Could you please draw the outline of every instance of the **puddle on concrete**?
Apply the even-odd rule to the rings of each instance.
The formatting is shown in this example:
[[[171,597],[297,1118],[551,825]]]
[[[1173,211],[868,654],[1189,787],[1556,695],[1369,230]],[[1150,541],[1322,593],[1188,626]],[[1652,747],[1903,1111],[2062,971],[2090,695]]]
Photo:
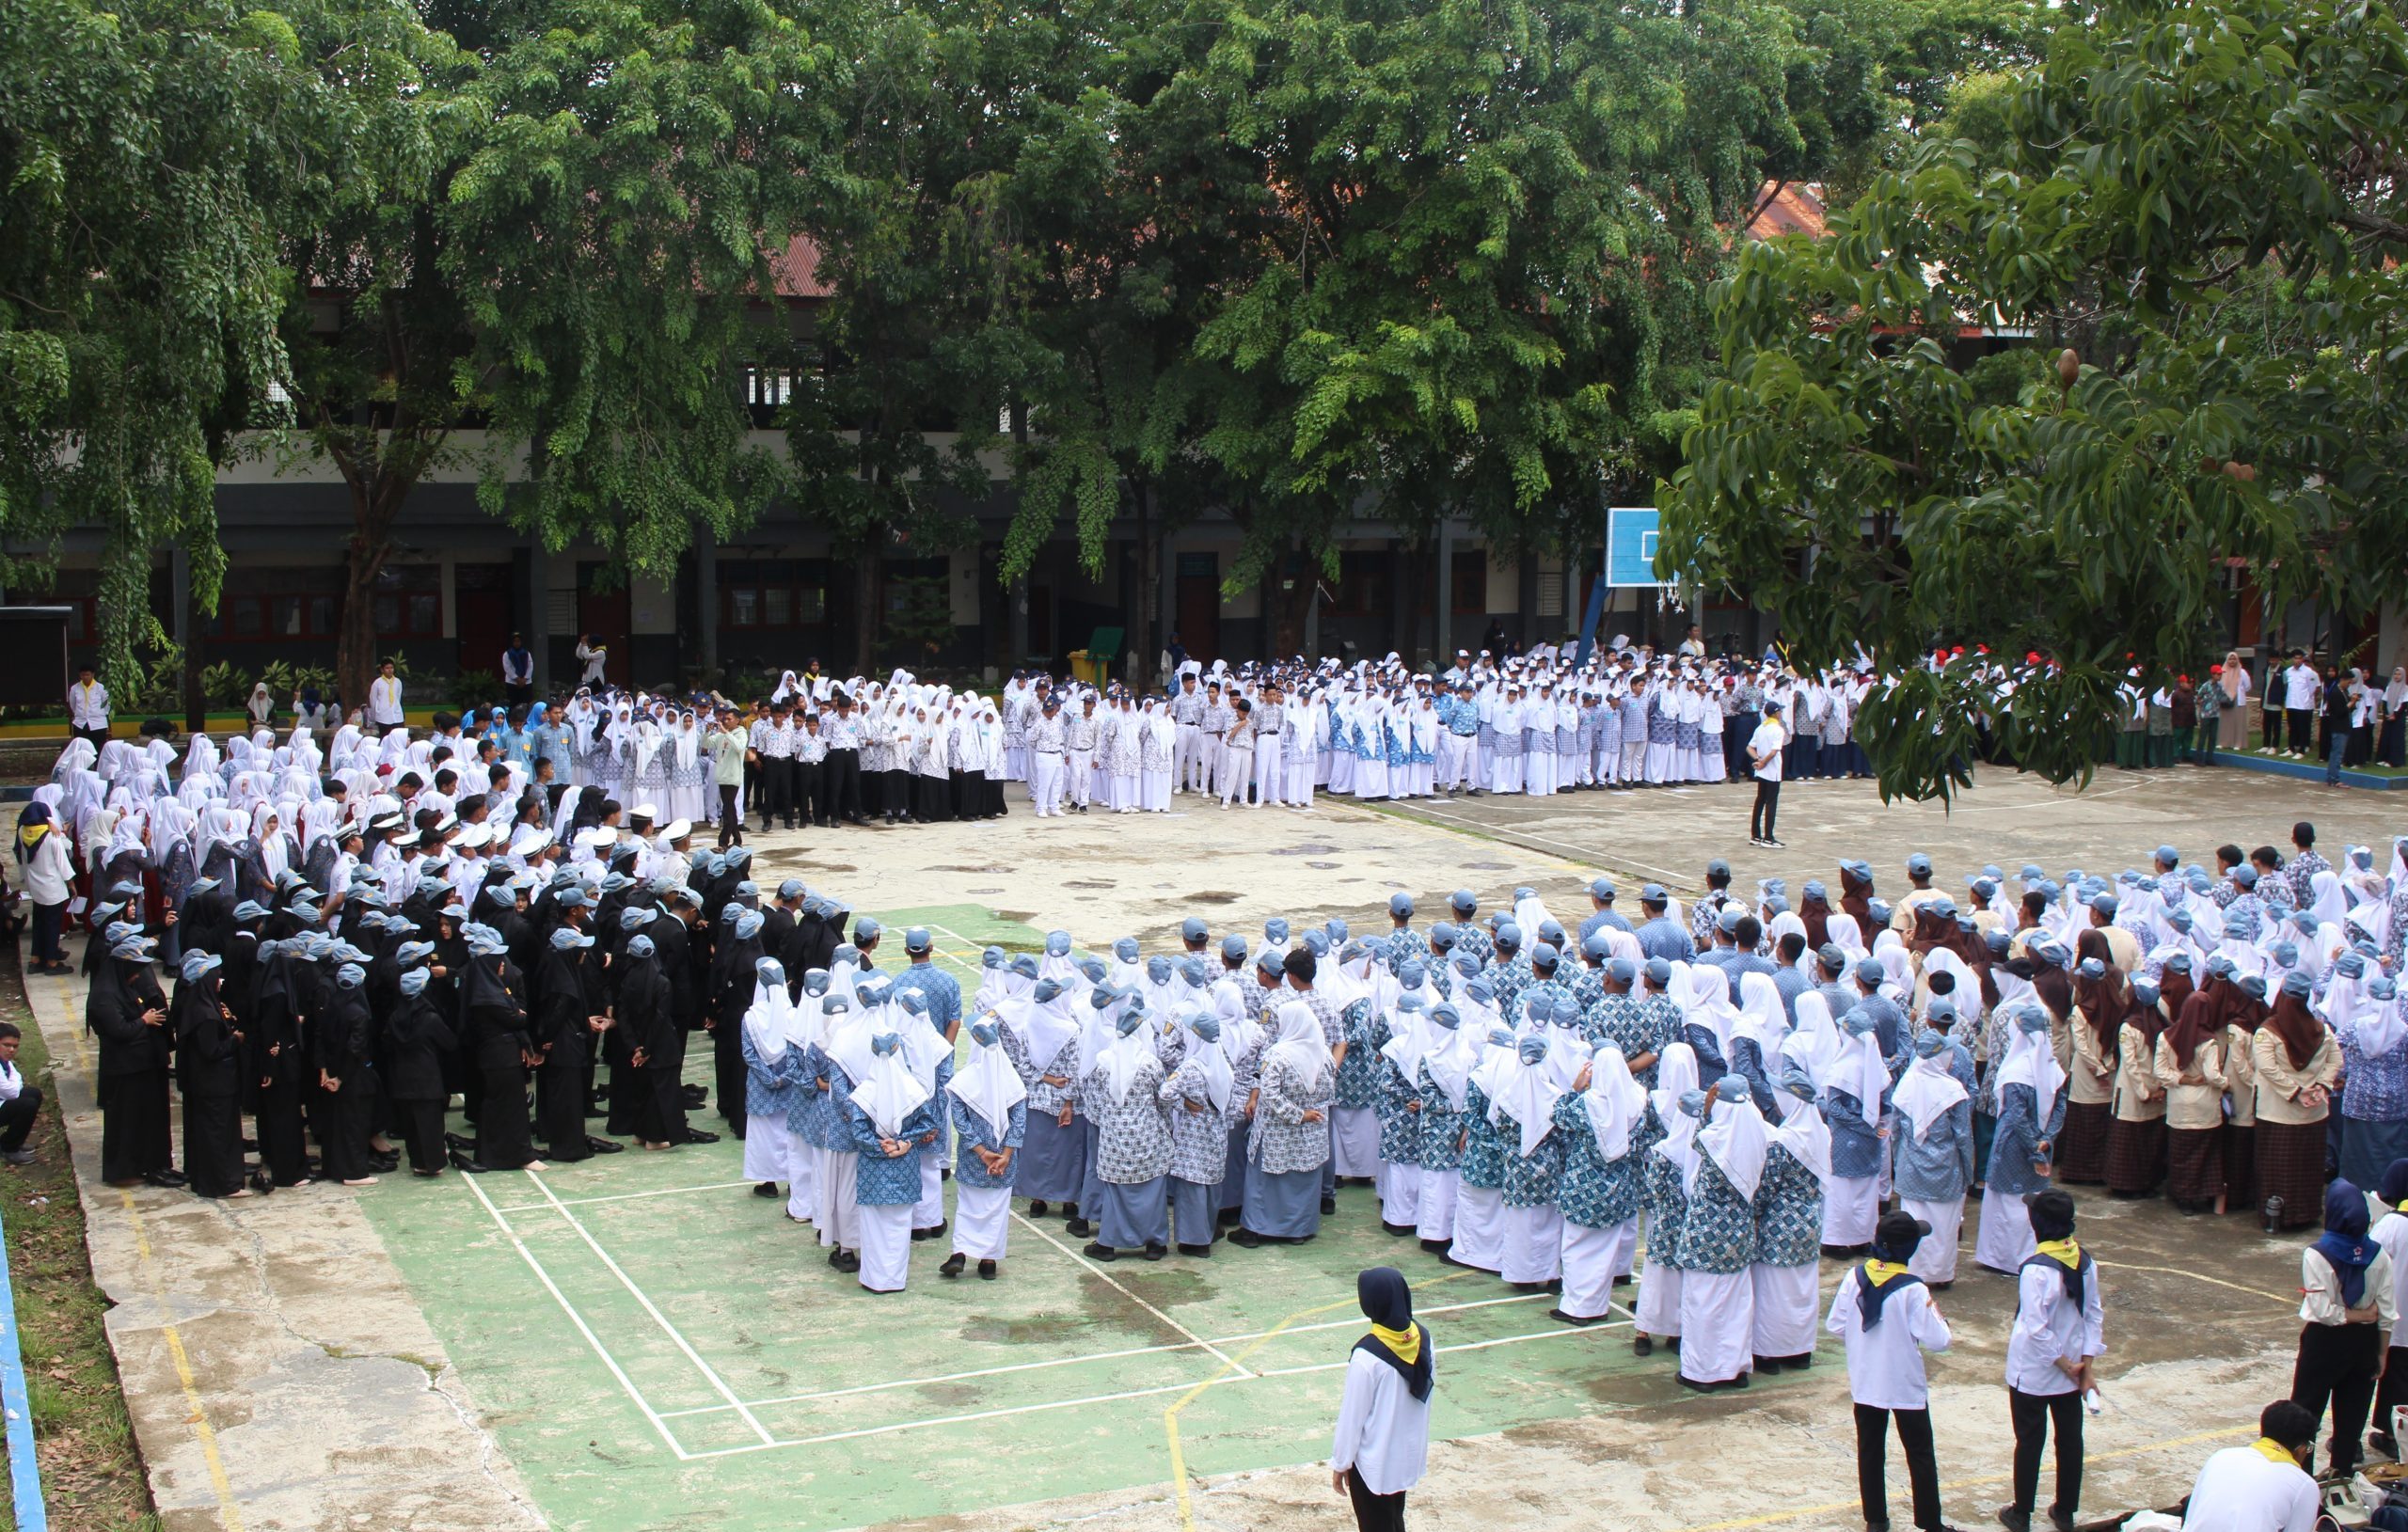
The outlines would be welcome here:
[[[1314,861],[1305,863],[1308,868],[1319,870],[1336,870],[1343,865],[1338,862]]]
[[[1037,912],[1027,911],[999,909],[994,912],[998,920],[1002,922],[1025,924],[1035,922],[1038,918]]]
[[[1110,880],[1069,880],[1063,883],[1062,887],[1076,889],[1100,890],[1109,890],[1117,887],[1117,882]]]
[[[1339,848],[1333,845],[1318,844],[1307,844],[1291,847],[1271,849],[1267,854],[1276,856],[1323,856],[1336,854]]]
[[[1462,864],[1465,870],[1483,871],[1508,871],[1513,870],[1514,863],[1493,861],[1469,861]]]
[[[1016,1320],[973,1320],[960,1326],[958,1334],[964,1342],[990,1342],[1015,1345],[1043,1345],[1068,1342],[1078,1336],[1085,1328],[1085,1321],[1077,1318],[1066,1317],[1040,1317]]]
[[[1209,891],[1182,895],[1184,902],[1212,905],[1226,905],[1235,903],[1243,896],[1236,892],[1222,891]]]
[[[977,875],[1006,875],[1014,871],[1011,867],[1000,864],[980,865],[947,865],[933,867],[932,871]]]

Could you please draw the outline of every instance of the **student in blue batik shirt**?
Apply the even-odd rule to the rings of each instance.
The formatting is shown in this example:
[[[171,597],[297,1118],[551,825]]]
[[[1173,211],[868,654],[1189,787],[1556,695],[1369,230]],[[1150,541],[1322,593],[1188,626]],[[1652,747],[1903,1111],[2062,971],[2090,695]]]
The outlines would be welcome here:
[[[1878,1180],[1884,1166],[1888,1129],[1885,1125],[1892,1082],[1872,1018],[1859,1005],[1840,1019],[1845,1041],[1828,1077],[1823,1104],[1831,1135],[1832,1173],[1827,1183],[1823,1240],[1828,1255],[1844,1260],[1870,1243],[1879,1213]]]
[[[950,1111],[960,1145],[952,1252],[939,1269],[941,1277],[958,1278],[968,1260],[976,1259],[979,1277],[993,1281],[1006,1252],[1014,1172],[1028,1123],[1027,1090],[1003,1044],[1003,1032],[997,1019],[990,1014],[972,1024],[969,1059],[949,1083]]]
[[[1092,1171],[1101,1194],[1091,1216],[1098,1226],[1095,1240],[1084,1253],[1097,1260],[1115,1260],[1120,1248],[1141,1249],[1147,1260],[1163,1259],[1168,1249],[1167,1177],[1172,1149],[1168,1114],[1160,1094],[1166,1076],[1141,1003],[1131,1001],[1114,1022],[1115,1036],[1083,1076],[1083,1109],[1096,1129],[1097,1160]]]
[[[1756,1247],[1751,1276],[1754,1305],[1753,1370],[1769,1374],[1783,1366],[1801,1370],[1812,1366],[1819,1311],[1819,1263],[1825,1180],[1830,1172],[1830,1133],[1814,1103],[1815,1091],[1809,1074],[1794,1066],[1783,1071],[1780,1086],[1787,1100],[1781,1127],[1774,1132],[1755,1198]]]
[[[1755,1259],[1755,1199],[1769,1149],[1770,1132],[1743,1076],[1731,1075],[1708,1093],[1713,1114],[1696,1137],[1697,1155],[1687,1165],[1687,1208],[1681,1231],[1682,1304],[1681,1383],[1698,1392],[1747,1387],[1754,1333],[1752,1267]]]
[[[1641,1153],[1633,1146],[1648,1100],[1618,1049],[1608,1044],[1596,1050],[1551,1112],[1563,1160],[1560,1186],[1561,1295],[1549,1317],[1576,1326],[1595,1323],[1608,1317],[1611,1287],[1627,1281],[1639,1232]]]
[[[1951,1050],[1943,1034],[1926,1029],[1916,1039],[1916,1058],[1901,1077],[1893,1093],[1894,1185],[1904,1208],[1930,1226],[1910,1266],[1916,1274],[1939,1291],[1949,1287],[1955,1278],[1964,1202],[1973,1173],[1973,1144],[1971,1098],[1965,1085],[1950,1069]]]
[[[831,984],[827,970],[812,969],[803,975],[801,992],[789,1009],[789,1055],[793,1063],[795,1086],[789,1096],[785,1125],[795,1161],[789,1174],[788,1218],[818,1226],[821,1245],[833,1243],[822,1188],[838,1129],[830,1096],[817,1079],[827,1066],[821,1046],[827,1028],[825,1003]]]
[[[856,1029],[839,1046],[840,1079],[831,1083],[858,1158],[855,1197],[860,1224],[858,1267],[860,1287],[873,1292],[901,1291],[907,1283],[912,1210],[921,1192],[920,1159],[937,1138],[936,1109],[929,1091],[909,1065],[901,1036],[890,1031],[872,1038]]]
[[[1252,1102],[1246,1182],[1240,1226],[1231,1236],[1232,1242],[1247,1248],[1268,1242],[1300,1242],[1318,1234],[1321,1215],[1321,1181],[1329,1155],[1328,1115],[1334,1088],[1334,1066],[1326,1035],[1311,1006],[1300,998],[1280,1002],[1275,1012],[1276,1034],[1263,1055]]]
[[[1458,1005],[1448,1001],[1431,1008],[1427,1020],[1427,1039],[1416,1069],[1413,1099],[1419,1107],[1409,1113],[1418,1135],[1410,1146],[1418,1167],[1415,1230],[1425,1251],[1444,1256],[1453,1237],[1472,1072],[1479,1062],[1480,1048],[1464,1029]]]
[[[1987,1170],[1975,1258],[1982,1267],[2005,1274],[2018,1273],[2037,1249],[2026,1198],[2050,1188],[2052,1152],[2065,1122],[2068,1081],[2052,1045],[2050,1013],[2039,1004],[2027,1004],[2017,1013],[2008,1056],[2000,1069],[2000,1113]]]
[[[746,1069],[744,1177],[755,1182],[753,1194],[773,1199],[779,1194],[777,1183],[791,1175],[795,1153],[786,1124],[801,1080],[801,1059],[787,1044],[789,1003],[783,966],[773,958],[763,957],[754,964],[756,982],[752,1002],[741,1019],[740,1055]]]
[[[1419,1071],[1422,1056],[1439,1041],[1438,1030],[1427,1020],[1428,999],[1418,960],[1403,968],[1417,982],[1395,999],[1389,1033],[1371,1058],[1376,1065],[1375,1105],[1379,1126],[1379,1191],[1383,1229],[1393,1237],[1412,1234],[1418,1225],[1421,1177]]]
[[[1180,1255],[1209,1257],[1217,1234],[1220,1177],[1226,1169],[1227,1126],[1235,1092],[1235,1066],[1224,1039],[1243,1045],[1247,1034],[1237,1029],[1251,1025],[1234,1018],[1227,1026],[1211,1011],[1191,1008],[1179,1019],[1188,1041],[1180,1063],[1159,1090],[1160,1098],[1167,1113],[1172,1145],[1167,1188],[1172,1235]]]
[[[1635,1314],[1635,1354],[1651,1355],[1656,1338],[1667,1340],[1676,1354],[1681,1347],[1684,1275],[1680,1263],[1682,1234],[1687,1212],[1687,1181],[1697,1155],[1696,1135],[1702,1127],[1706,1096],[1694,1086],[1696,1061],[1685,1042],[1669,1045],[1659,1067],[1659,1085],[1649,1093],[1649,1116],[1655,1131],[1642,1174],[1646,1231],[1645,1262]]]
[[[1056,979],[1040,979],[1006,1019],[1022,1046],[1030,1118],[1025,1142],[1016,1168],[1016,1191],[1030,1199],[1030,1216],[1042,1217],[1057,1202],[1066,1217],[1075,1218],[1086,1163],[1084,1134],[1073,1116],[1078,1080],[1082,1077],[1080,1028],[1070,993]]]
[[[1561,1174],[1562,1152],[1553,1133],[1553,1106],[1563,1092],[1548,1065],[1551,1037],[1543,1030],[1519,1039],[1513,1060],[1497,1074],[1488,1113],[1503,1148],[1503,1242],[1498,1274],[1519,1291],[1541,1291],[1560,1276],[1560,1219],[1555,1201]]]
[[[935,1102],[936,1150],[920,1160],[921,1192],[912,1211],[912,1240],[935,1239],[945,1231],[941,1161],[946,1145],[949,1110],[943,1098],[955,1070],[955,1050],[951,1041],[937,1032],[928,1012],[928,996],[924,991],[904,989],[897,981],[888,981],[879,990],[890,1013],[889,1022],[902,1039],[911,1068]]]
[[[1491,1027],[1465,1091],[1465,1139],[1458,1165],[1457,1197],[1451,1240],[1445,1259],[1450,1263],[1495,1272],[1502,1263],[1504,1209],[1502,1194],[1507,1149],[1492,1115],[1490,1093],[1502,1070],[1514,1060],[1516,1041],[1510,1028]]]

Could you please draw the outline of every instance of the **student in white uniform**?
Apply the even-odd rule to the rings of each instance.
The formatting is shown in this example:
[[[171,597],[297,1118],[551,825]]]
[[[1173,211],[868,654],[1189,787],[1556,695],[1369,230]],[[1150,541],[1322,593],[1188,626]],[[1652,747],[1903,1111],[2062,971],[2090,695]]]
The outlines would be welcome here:
[[[1890,1524],[1885,1476],[1887,1429],[1893,1415],[1909,1466],[1916,1526],[1924,1532],[1951,1532],[1943,1519],[1929,1411],[1924,1351],[1946,1351],[1952,1337],[1924,1282],[1907,1268],[1928,1226],[1904,1211],[1892,1211],[1878,1220],[1871,1257],[1850,1266],[1839,1283],[1824,1327],[1844,1339],[1854,1404],[1861,1502],[1868,1532],[1886,1532]]]
[[[1358,1301],[1372,1328],[1355,1345],[1348,1362],[1331,1460],[1334,1491],[1352,1501],[1359,1532],[1402,1532],[1405,1493],[1420,1480],[1426,1464],[1430,1407],[1434,1383],[1434,1343],[1425,1326],[1412,1319],[1411,1292],[1402,1275],[1392,1267],[1364,1270],[1358,1276]]]
[[[2269,1404],[2259,1417],[2260,1437],[2255,1444],[2217,1451],[2207,1460],[2189,1497],[2183,1525],[2184,1532],[2313,1532],[2321,1507],[2317,1484],[2304,1467],[2313,1449],[2318,1423],[2305,1408],[2288,1398]]]
[[[2083,1463],[2083,1395],[2095,1384],[2091,1364],[2103,1350],[2103,1310],[2095,1263],[2073,1238],[2076,1207],[2069,1193],[2052,1188],[2028,1198],[2030,1221],[2039,1247],[2020,1270],[2018,1308],[2008,1343],[2004,1371],[2015,1439],[2013,1502],[1997,1512],[2000,1522],[2012,1532],[2029,1532],[2034,1512],[2042,1448],[2053,1425],[2056,1472],[2055,1492],[2048,1515],[2051,1527],[2070,1527],[2079,1504]]]

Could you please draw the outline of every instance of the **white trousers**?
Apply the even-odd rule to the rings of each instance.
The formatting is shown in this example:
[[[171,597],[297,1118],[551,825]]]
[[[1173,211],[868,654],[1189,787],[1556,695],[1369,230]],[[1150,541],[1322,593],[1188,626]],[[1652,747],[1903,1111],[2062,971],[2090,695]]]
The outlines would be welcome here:
[[[2021,1195],[1988,1189],[1983,1194],[1974,1258],[1979,1265],[2003,1272],[2015,1273],[2036,1253],[2036,1239],[2031,1227],[2029,1212]]]
[[[1202,787],[1206,759],[1203,748],[1203,734],[1199,726],[1193,724],[1180,724],[1175,727],[1174,782],[1176,790],[1184,791],[1191,786]]]
[[[1225,806],[1233,800],[1244,803],[1246,785],[1251,780],[1254,751],[1251,748],[1225,749],[1223,768],[1221,774],[1221,799]]]
[[[1064,757],[1058,753],[1038,753],[1031,755],[1032,774],[1031,797],[1036,816],[1059,815]]]
[[[1094,762],[1092,750],[1069,749],[1064,754],[1068,801],[1073,805],[1085,806],[1092,803],[1094,796]]]
[[[1621,747],[1619,769],[1616,778],[1618,782],[1626,786],[1644,781],[1647,746],[1643,738],[1634,742],[1626,742]]]
[[[789,1216],[799,1221],[816,1224],[820,1218],[819,1184],[826,1152],[810,1145],[799,1135],[788,1133],[791,1157],[788,1170],[789,1189],[787,1210]]]
[[[1382,1162],[1377,1175],[1383,1223],[1402,1226],[1418,1226],[1423,1174],[1420,1166]]]
[[[1910,1198],[1901,1198],[1902,1208],[1931,1225],[1931,1232],[1922,1240],[1909,1264],[1909,1271],[1928,1284],[1955,1281],[1964,1203],[1962,1197],[1944,1202],[1927,1202]]]
[[[1564,1287],[1559,1305],[1563,1313],[1578,1318],[1596,1318],[1608,1315],[1614,1278],[1624,1273],[1639,1233],[1636,1215],[1621,1224],[1595,1229],[1565,1220],[1560,1223],[1560,1269]]]
[[[1826,1178],[1822,1242],[1828,1246],[1847,1247],[1869,1244],[1873,1239],[1880,1208],[1877,1181],[1872,1177],[1852,1177],[1833,1175]]]
[[[1466,784],[1473,753],[1473,739],[1448,732],[1440,734],[1436,753],[1435,786],[1441,791],[1457,792]]]
[[[1012,1195],[1009,1187],[984,1188],[957,1184],[953,1251],[974,1260],[1003,1260],[1006,1251]]]
[[[1499,1274],[1508,1283],[1542,1283],[1553,1281],[1561,1274],[1561,1217],[1555,1204],[1548,1203],[1528,1208],[1508,1208],[1503,1210],[1504,1247]]]
[[[932,1228],[944,1221],[942,1172],[934,1153],[922,1154],[920,1161],[921,1183],[919,1199],[911,1208],[911,1227],[915,1229]]]
[[[863,1288],[881,1292],[903,1290],[908,1277],[912,1209],[909,1205],[857,1206],[861,1230],[859,1282]]]
[[[1442,1170],[1420,1166],[1417,1210],[1418,1236],[1424,1240],[1450,1240],[1454,1237],[1460,1177],[1457,1170]]]
[[[1308,809],[1313,805],[1315,759],[1308,757],[1302,759],[1289,759],[1285,768],[1285,786],[1286,801],[1295,807]]]
[[[1665,1266],[1650,1258],[1640,1280],[1635,1326],[1639,1333],[1656,1337],[1671,1338],[1682,1336],[1684,1271]]]
[[[1254,754],[1254,770],[1258,805],[1284,801],[1283,736],[1259,736]]]
[[[1501,1190],[1471,1187],[1458,1183],[1450,1254],[1456,1261],[1477,1269],[1495,1271],[1500,1268],[1503,1245]]]
[[[790,1138],[783,1113],[775,1115],[748,1115],[742,1155],[744,1178],[757,1182],[774,1182],[788,1177],[793,1157]]]
[[[1754,1322],[1754,1294],[1751,1271],[1744,1270],[1732,1273],[1685,1272],[1682,1281],[1680,1376],[1696,1382],[1722,1382],[1752,1370]]]
[[[1768,1358],[1786,1358],[1806,1354],[1814,1350],[1819,1309],[1819,1263],[1812,1261],[1798,1265],[1781,1266],[1759,1263],[1750,1269],[1754,1295],[1752,1354]]]
[[[856,1251],[860,1248],[861,1225],[857,1198],[858,1152],[830,1150],[824,1152],[819,1197],[824,1216],[819,1223],[819,1244]]]

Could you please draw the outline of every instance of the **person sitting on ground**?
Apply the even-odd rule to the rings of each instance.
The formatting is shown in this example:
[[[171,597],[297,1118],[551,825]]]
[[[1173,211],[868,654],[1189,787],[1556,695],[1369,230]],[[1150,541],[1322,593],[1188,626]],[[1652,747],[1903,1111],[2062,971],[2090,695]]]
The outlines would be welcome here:
[[[2182,1526],[2185,1532],[2314,1532],[2321,1507],[2318,1486],[2304,1466],[2313,1450],[2318,1421],[2307,1410],[2288,1398],[2269,1404],[2259,1416],[2259,1438],[2252,1445],[2224,1449],[2209,1456],[2189,1496]]]

